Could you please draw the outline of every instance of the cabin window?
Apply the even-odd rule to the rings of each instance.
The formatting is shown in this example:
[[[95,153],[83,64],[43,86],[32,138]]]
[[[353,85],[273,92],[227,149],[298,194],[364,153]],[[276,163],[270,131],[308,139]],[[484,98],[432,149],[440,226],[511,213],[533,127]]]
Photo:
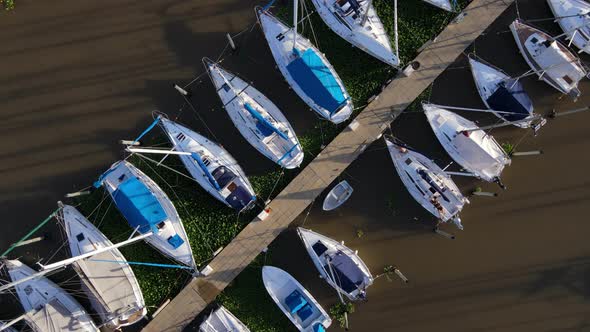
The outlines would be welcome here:
[[[125,178],[126,175],[124,174],[122,174],[118,179],[119,182],[122,182]]]
[[[436,192],[436,190],[434,188],[430,187],[429,189],[431,193],[435,194]]]
[[[165,222],[161,222],[159,223],[155,226],[159,229],[163,229],[165,226],[166,225]]]
[[[532,43],[537,43],[538,41],[539,40],[535,37],[531,38],[531,40]]]
[[[76,238],[78,241],[79,242],[83,241],[85,238],[83,233],[79,233],[76,237]]]
[[[228,83],[224,83],[222,86],[222,87],[226,93],[227,92],[230,91],[230,87],[226,84]]]
[[[569,76],[565,75],[564,74],[563,79],[566,83],[571,85],[573,82],[573,81]]]
[[[31,294],[33,291],[32,287],[29,285],[27,285],[24,289],[25,293],[27,296]]]
[[[182,141],[185,137],[186,136],[182,133],[180,133],[175,137],[179,140]]]
[[[405,162],[408,166],[409,165],[412,163],[412,160],[408,158],[408,159],[405,160]]]

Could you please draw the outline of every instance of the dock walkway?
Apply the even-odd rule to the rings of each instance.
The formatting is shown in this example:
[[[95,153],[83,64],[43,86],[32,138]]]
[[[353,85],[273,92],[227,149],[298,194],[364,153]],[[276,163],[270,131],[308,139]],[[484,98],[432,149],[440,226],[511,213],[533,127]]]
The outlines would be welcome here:
[[[250,222],[209,264],[213,271],[207,276],[193,279],[143,330],[147,332],[180,331],[194,319],[232,280],[305,210],[320,194],[329,185],[373,142],[380,137],[391,122],[407,107],[503,12],[514,0],[473,0],[463,12],[464,17],[459,22],[450,24],[438,35],[436,39],[419,54],[415,60],[420,63],[420,68],[408,77],[400,77],[393,80],[374,101],[370,104],[305,168],[300,173],[268,206],[271,210],[270,215],[263,221]]]

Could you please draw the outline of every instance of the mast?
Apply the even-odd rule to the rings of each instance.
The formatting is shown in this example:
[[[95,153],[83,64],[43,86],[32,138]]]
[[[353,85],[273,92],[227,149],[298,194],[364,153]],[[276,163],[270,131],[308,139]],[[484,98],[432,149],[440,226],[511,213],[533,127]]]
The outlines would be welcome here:
[[[296,49],[297,30],[298,16],[298,0],[294,0],[293,11],[294,11],[293,18],[293,22],[294,28],[293,26],[294,31],[293,38],[293,53],[295,53]]]
[[[398,25],[397,6],[397,0],[394,0],[394,28],[395,48],[396,56],[398,63],[399,66],[400,64],[399,52],[398,35]]]
[[[365,12],[361,21],[361,26],[364,26],[368,18],[369,10],[372,4],[372,0],[368,0],[368,1]]]
[[[49,273],[54,271],[60,268],[63,268],[73,263],[100,253],[112,250],[123,246],[129,244],[133,243],[153,235],[152,231],[138,236],[119,243],[114,245],[95,250],[90,252],[57,262],[47,265],[43,265],[38,263],[41,267],[41,271],[26,277],[10,283],[4,285],[0,287],[0,292],[25,282],[31,280]]]

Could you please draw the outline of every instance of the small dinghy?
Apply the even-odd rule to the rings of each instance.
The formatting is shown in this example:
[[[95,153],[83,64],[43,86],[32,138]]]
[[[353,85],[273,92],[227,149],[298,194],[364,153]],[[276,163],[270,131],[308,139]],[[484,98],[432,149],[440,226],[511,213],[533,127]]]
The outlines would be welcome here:
[[[460,116],[457,114],[431,104],[422,104],[424,112],[436,136],[449,155],[460,165],[467,171],[471,173],[475,176],[489,182],[496,182],[500,184],[500,175],[506,165],[510,165],[511,161],[501,146],[497,143],[493,137],[482,130],[473,122]]]
[[[373,278],[368,268],[361,259],[356,252],[345,246],[344,244],[310,230],[299,227],[297,231],[304,245],[314,264],[320,273],[323,279],[327,281],[333,288],[353,301],[365,300],[366,296],[366,290],[373,282]]]
[[[298,329],[299,331],[312,332],[319,332],[323,331],[330,326],[332,322],[330,317],[306,289],[295,279],[288,273],[278,268],[271,266],[264,266],[262,269],[262,276],[265,287],[271,297],[278,306]]]
[[[578,83],[587,74],[578,57],[572,53],[569,49],[546,33],[529,25],[523,23],[518,19],[510,24],[510,28],[520,51],[527,63],[536,74],[547,83],[564,94],[567,94],[575,100],[582,94],[578,88]]]
[[[161,118],[161,125],[174,147],[175,151],[189,152],[191,155],[178,155],[191,175],[207,192],[226,205],[238,211],[244,210],[254,206],[256,196],[250,183],[244,172],[237,162],[222,146],[183,126],[170,120]]]
[[[459,229],[463,229],[460,219],[458,215],[466,203],[469,203],[468,199],[463,196],[454,182],[436,163],[422,155],[403,146],[386,139],[386,143],[395,167],[402,181],[410,193],[417,202],[436,217],[445,222],[452,221]]]
[[[567,36],[567,39],[571,41],[580,51],[590,54],[590,5],[588,2],[581,0],[547,0],[550,8],[556,18],[556,21]]]
[[[434,6],[450,12],[454,11],[453,10],[453,7],[450,0],[422,0]],[[453,0],[454,3],[457,0]]]
[[[327,26],[333,31],[348,42],[383,62],[391,66],[397,67],[399,64],[399,58],[393,52],[389,37],[372,3],[372,0],[311,0],[320,16]]]
[[[94,309],[100,316],[102,323],[110,328],[115,329],[133,324],[142,319],[147,313],[143,297],[139,285],[131,268],[119,250],[115,248],[108,251],[97,254],[89,258],[77,261],[72,264],[82,281],[82,285]],[[78,210],[71,206],[65,204],[59,212],[57,217],[63,224],[69,243],[70,250],[73,257],[107,247],[114,246],[112,242],[82,215]]]
[[[130,226],[143,234],[150,232],[154,234],[146,238],[146,242],[154,247],[163,254],[191,268],[196,269],[191,247],[181,220],[173,204],[161,188],[145,174],[127,161],[123,160],[115,163],[101,176],[95,186],[103,185],[110,194],[115,204]]]
[[[247,141],[262,154],[282,167],[289,169],[298,168],[303,160],[304,154],[293,129],[288,121],[278,108],[266,97],[253,87],[235,75],[223,69],[217,64],[205,58],[203,61],[225,109],[236,127]]]
[[[290,28],[271,14],[265,9],[257,7],[256,12],[263,32],[279,69],[290,86],[305,103],[322,117],[336,124],[343,122],[349,118],[353,110],[352,102],[339,76],[324,55],[307,39],[297,33],[296,28]],[[293,22],[297,22],[296,11]],[[295,12],[297,9],[297,0],[295,0]]]
[[[323,211],[330,211],[336,209],[349,199],[353,192],[353,189],[346,180],[343,180],[334,187],[328,194],[325,199],[323,203]]]
[[[25,312],[25,319],[29,327],[34,331],[42,332],[49,331],[99,331],[83,307],[70,295],[61,288],[45,277],[41,276],[21,283],[15,287],[18,297]],[[5,260],[11,280],[14,281],[29,277],[37,272],[17,260]]]
[[[495,115],[499,118],[507,122],[514,122],[513,125],[523,128],[529,128],[534,119],[532,102],[521,83],[517,80],[513,79],[498,68],[486,63],[476,60],[474,56],[470,55],[469,62],[473,77],[479,94],[486,107]]]
[[[239,320],[229,311],[225,307],[221,306],[218,309],[214,310],[204,322],[200,325],[199,330],[201,332],[250,332],[250,330]]]

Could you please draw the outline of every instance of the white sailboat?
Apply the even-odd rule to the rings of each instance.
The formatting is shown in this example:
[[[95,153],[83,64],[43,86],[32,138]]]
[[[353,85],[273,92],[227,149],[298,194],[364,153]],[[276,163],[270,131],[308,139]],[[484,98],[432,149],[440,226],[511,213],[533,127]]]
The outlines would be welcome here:
[[[514,38],[523,57],[534,73],[547,83],[564,94],[567,94],[575,100],[581,95],[578,85],[579,81],[587,74],[578,57],[574,54],[565,46],[555,39],[546,33],[529,25],[525,24],[517,19],[509,25]]]
[[[16,292],[23,308],[26,313],[24,318],[28,325],[32,330],[37,332],[54,331],[99,331],[98,329],[82,306],[70,295],[58,286],[45,277],[41,276],[30,278],[36,274],[36,271],[16,260],[6,260],[5,263],[12,281],[16,282],[23,279],[29,279],[15,286]]]
[[[323,205],[323,211],[330,211],[335,209],[342,205],[346,201],[349,199],[353,192],[353,189],[347,181],[343,180],[334,187],[330,191],[324,200]]]
[[[309,40],[297,33],[297,22],[298,0],[294,0],[294,27],[290,28],[274,16],[265,8],[256,7],[257,17],[276,63],[281,72],[290,86],[304,102],[322,117],[336,124],[343,122],[349,118],[353,110],[353,104],[339,76],[326,58]]]
[[[296,279],[286,272],[278,268],[271,266],[264,266],[262,269],[262,276],[265,287],[271,297],[277,305],[296,327],[299,331],[310,332],[322,332],[332,324],[331,318],[313,297]]]
[[[222,146],[191,130],[186,127],[165,118],[160,118],[161,126],[173,145],[175,151],[186,153],[179,156],[191,176],[211,195],[226,205],[238,211],[248,209],[254,205],[256,198],[253,188],[244,172],[235,159]],[[166,150],[159,150],[159,153],[171,153]],[[133,148],[127,148],[133,152]]]
[[[436,163],[422,155],[392,141],[385,139],[389,151],[395,167],[402,181],[413,198],[423,207],[443,222],[452,221],[459,229],[463,229],[459,215],[464,206],[469,200],[463,196],[454,182]]]
[[[82,285],[93,307],[100,317],[103,325],[116,329],[136,323],[144,317],[147,313],[144,300],[138,283],[132,270],[119,250],[116,248],[97,254],[89,258],[77,261],[72,264],[82,281]],[[59,212],[57,217],[63,225],[67,236],[72,257],[92,252],[96,250],[114,246],[112,242],[92,224],[73,206],[64,205]]]
[[[147,243],[151,245],[165,255],[189,267],[196,269],[191,247],[181,220],[173,204],[161,188],[149,177],[127,161],[123,160],[115,163],[104,173],[100,177],[95,186],[103,185],[111,196],[115,204],[130,226],[143,234],[154,233],[145,239]]]
[[[469,62],[473,77],[479,94],[484,104],[494,115],[503,120],[521,128],[529,128],[532,122],[535,118],[533,111],[534,111],[532,102],[521,83],[517,79],[513,79],[498,68],[477,59],[473,55],[469,55]]]
[[[451,0],[422,0],[434,6],[450,12],[452,12],[453,11],[453,7],[451,3]],[[454,1],[456,0],[452,0]]]
[[[325,23],[333,31],[341,37],[356,47],[387,64],[395,67],[399,66],[399,58],[397,50],[397,0],[395,0],[395,18],[394,22],[395,26],[396,52],[393,51],[389,36],[386,31],[372,3],[372,0],[311,0],[320,16]]]
[[[225,109],[236,127],[247,141],[262,154],[282,167],[289,169],[298,168],[303,160],[304,154],[297,137],[289,122],[277,107],[267,98],[252,86],[233,74],[225,70],[210,60],[205,58],[203,61]]]
[[[201,332],[251,332],[248,328],[228,310],[225,307],[221,306],[219,308],[211,312],[207,319],[200,325],[199,330]]]
[[[590,54],[590,3],[582,0],[547,0],[548,4],[556,19],[556,21],[567,36],[567,39],[573,44],[582,52]]]
[[[491,135],[482,130],[473,122],[454,113],[432,104],[422,104],[424,112],[436,136],[448,154],[460,165],[468,172],[472,173],[474,176],[489,182],[497,182],[501,185],[500,176],[505,166],[510,165],[511,160],[502,148]]]
[[[333,288],[353,301],[365,300],[366,296],[366,289],[372,284],[374,280],[368,268],[356,252],[347,247],[343,244],[325,236],[307,229],[299,227],[297,232],[313,262],[323,279],[327,281]]]

